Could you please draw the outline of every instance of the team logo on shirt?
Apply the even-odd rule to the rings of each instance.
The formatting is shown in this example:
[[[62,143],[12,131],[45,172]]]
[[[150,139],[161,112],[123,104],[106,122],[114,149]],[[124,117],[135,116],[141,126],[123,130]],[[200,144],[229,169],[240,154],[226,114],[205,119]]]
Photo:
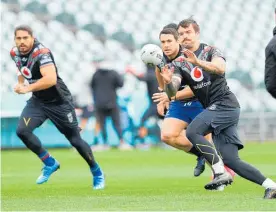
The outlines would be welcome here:
[[[71,124],[73,121],[73,116],[71,112],[67,114],[68,120]]]
[[[22,67],[20,71],[23,76],[28,79],[31,79],[32,78],[32,74],[30,70],[30,69],[25,66],[23,67]]]
[[[204,77],[203,74],[202,69],[197,66],[193,68],[190,74],[191,74],[192,79],[197,82],[202,81]]]

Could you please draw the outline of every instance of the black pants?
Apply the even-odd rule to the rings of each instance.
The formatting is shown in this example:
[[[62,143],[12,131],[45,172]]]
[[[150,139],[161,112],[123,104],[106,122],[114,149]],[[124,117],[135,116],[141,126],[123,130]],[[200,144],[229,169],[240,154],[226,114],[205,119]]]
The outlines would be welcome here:
[[[118,107],[114,107],[116,108],[107,109],[103,108],[96,108],[96,117],[98,122],[99,120],[101,131],[103,136],[103,140],[106,145],[107,142],[107,135],[106,122],[106,118],[110,116],[112,120],[115,130],[120,140],[122,139],[122,132],[120,118],[120,112]]]
[[[208,162],[213,165],[211,161],[215,159],[214,155],[216,152],[213,148],[208,142],[204,142],[204,138],[203,136],[211,132],[212,132],[213,139],[216,149],[221,157],[225,165],[226,165],[242,177],[246,179],[261,185],[266,178],[261,174],[259,170],[247,163],[241,160],[239,157],[238,151],[243,148],[243,145],[239,138],[237,130],[237,125],[239,120],[240,110],[239,108],[227,108],[226,106],[222,106],[218,105],[217,107],[210,109],[206,109],[200,114],[196,117],[188,127],[186,132],[188,138],[199,151],[204,155],[211,158]]]
[[[73,104],[70,102],[65,102],[58,104],[47,104],[43,103],[39,100],[33,97],[27,101],[27,104],[24,109],[19,120],[18,126],[16,131],[18,136],[31,151],[38,155],[44,151],[40,141],[37,136],[32,132],[42,124],[43,124],[46,119],[50,119],[61,133],[68,139],[72,146],[74,146],[91,167],[95,165],[94,157],[88,144],[80,137],[80,132]],[[51,135],[49,135],[49,139],[51,139]]]

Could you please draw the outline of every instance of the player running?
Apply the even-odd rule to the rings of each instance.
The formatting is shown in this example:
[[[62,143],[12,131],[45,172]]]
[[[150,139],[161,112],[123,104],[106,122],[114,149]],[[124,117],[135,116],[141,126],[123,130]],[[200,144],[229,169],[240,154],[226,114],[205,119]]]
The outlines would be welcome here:
[[[178,149],[184,150],[185,152],[193,154],[197,156],[197,164],[194,170],[194,176],[199,176],[205,169],[205,160],[201,153],[196,150],[186,137],[185,130],[190,122],[201,112],[204,110],[201,104],[194,96],[192,92],[190,92],[185,100],[180,100],[174,97],[165,116],[164,122],[162,123],[161,136],[161,140],[167,144],[174,147]],[[160,72],[166,64],[170,64],[173,60],[181,55],[182,49],[178,42],[178,35],[176,29],[178,25],[171,23],[164,27],[159,36],[160,41],[163,52],[163,57],[162,61],[160,65],[156,66],[156,77],[158,81],[159,87],[163,89],[164,85]],[[158,107],[158,112],[162,115],[165,106],[160,103],[159,102]],[[183,83],[180,88],[181,89],[186,86]]]
[[[38,40],[34,38],[32,29],[28,26],[22,25],[15,28],[14,37],[16,47],[12,48],[10,54],[18,69],[18,83],[13,90],[17,93],[22,94],[32,92],[32,96],[28,101],[20,117],[16,132],[18,136],[28,148],[38,156],[44,164],[42,172],[35,183],[42,184],[48,181],[51,175],[60,168],[60,163],[43,148],[39,139],[33,132],[37,128],[43,124],[46,119],[50,119],[58,129],[69,141],[77,150],[87,163],[93,176],[93,189],[103,189],[105,186],[105,180],[104,175],[100,167],[95,160],[89,145],[81,138],[77,120],[73,105],[72,97],[70,92],[65,84],[58,74],[54,58],[50,50],[42,45]],[[28,85],[23,84],[25,79],[28,81]]]
[[[195,95],[206,109],[196,117],[189,125],[186,132],[187,137],[198,151],[202,153],[206,160],[210,165],[214,173],[214,179],[204,187],[210,190],[215,189],[221,185],[226,185],[232,182],[232,176],[224,170],[224,163],[242,177],[255,183],[261,185],[266,189],[264,197],[268,199],[276,198],[276,183],[270,179],[265,177],[260,171],[240,159],[238,151],[244,147],[238,136],[237,128],[240,112],[240,107],[235,95],[230,91],[225,78],[225,59],[222,53],[215,47],[200,42],[199,36],[200,34],[198,23],[190,18],[180,22],[178,26],[178,31],[182,39],[184,46],[183,55],[173,61],[173,68],[165,67],[162,71],[161,75],[165,84],[165,90],[169,97],[174,97],[180,86],[182,81],[189,85]],[[203,136],[212,131],[213,141],[216,147],[206,140]],[[216,149],[218,150],[223,159],[217,153]]]

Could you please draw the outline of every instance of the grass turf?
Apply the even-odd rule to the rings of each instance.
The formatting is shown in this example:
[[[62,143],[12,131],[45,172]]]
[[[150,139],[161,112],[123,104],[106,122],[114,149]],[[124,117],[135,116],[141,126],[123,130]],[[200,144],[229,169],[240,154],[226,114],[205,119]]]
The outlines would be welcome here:
[[[41,163],[36,156],[29,151],[23,150],[12,150],[2,151],[2,202],[2,210],[38,211],[47,210],[56,211],[61,210],[82,211],[99,210],[103,211],[112,210],[141,210],[154,210],[158,211],[167,210],[175,211],[184,210],[198,210],[243,211],[264,210],[276,211],[276,200],[263,200],[264,189],[239,177],[235,178],[234,184],[226,188],[224,192],[206,191],[203,187],[210,179],[210,171],[209,167],[199,178],[193,177],[193,170],[196,161],[194,157],[179,151],[159,149],[155,149],[148,151],[140,151],[122,152],[115,150],[104,152],[95,153],[95,157],[102,167],[107,177],[107,189],[100,191],[93,191],[91,186],[92,180],[88,167],[79,155],[72,149],[53,149],[49,152],[61,162],[61,169],[56,172],[46,184],[36,186],[35,181],[40,173]],[[276,180],[276,143],[247,143],[246,148],[239,153],[243,159],[253,164],[269,177]]]

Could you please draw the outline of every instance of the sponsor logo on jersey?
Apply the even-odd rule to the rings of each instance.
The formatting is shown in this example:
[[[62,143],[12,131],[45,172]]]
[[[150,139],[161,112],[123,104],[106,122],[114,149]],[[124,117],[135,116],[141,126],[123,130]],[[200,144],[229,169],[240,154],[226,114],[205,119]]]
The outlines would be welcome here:
[[[192,79],[197,82],[198,82],[202,81],[204,77],[203,74],[202,69],[197,66],[193,68],[190,75],[191,75]]]
[[[30,70],[30,69],[25,66],[23,66],[20,71],[22,75],[28,79],[31,79],[32,78],[32,74]]]
[[[195,89],[195,90],[203,88],[208,86],[211,85],[211,81],[206,81],[208,82],[202,82],[192,87]]]

